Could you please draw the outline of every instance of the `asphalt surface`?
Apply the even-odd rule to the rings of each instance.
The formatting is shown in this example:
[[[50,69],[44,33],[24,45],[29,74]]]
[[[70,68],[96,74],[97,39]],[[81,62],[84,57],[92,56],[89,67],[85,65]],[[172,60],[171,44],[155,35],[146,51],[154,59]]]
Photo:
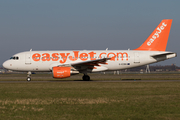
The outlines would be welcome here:
[[[106,83],[113,82],[180,82],[180,80],[92,80],[88,81],[78,80],[57,80],[43,81],[33,81],[33,80],[29,82],[25,80],[26,81],[0,81],[0,83],[44,83],[57,82],[61,82],[59,83],[63,82],[61,83],[66,82],[108,82]]]

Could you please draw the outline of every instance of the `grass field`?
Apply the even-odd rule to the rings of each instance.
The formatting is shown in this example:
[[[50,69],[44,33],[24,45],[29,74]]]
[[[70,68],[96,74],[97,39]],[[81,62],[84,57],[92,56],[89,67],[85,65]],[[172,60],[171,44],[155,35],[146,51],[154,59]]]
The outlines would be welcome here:
[[[32,83],[34,82],[20,83],[0,83],[0,119],[10,119],[37,120],[41,119],[74,120],[97,120],[101,119],[110,120],[171,120],[176,120],[180,119],[180,82],[114,82],[93,82],[89,81],[81,82],[77,81],[71,82],[60,82],[40,82]],[[23,80],[27,75],[0,75],[1,80]],[[107,76],[110,78],[115,79],[114,75],[109,75],[105,75],[105,78],[94,75],[91,77],[95,80],[107,79]],[[50,75],[36,75],[36,79],[34,75],[34,80],[41,80],[45,77],[48,81]],[[169,74],[164,75],[170,79],[175,79],[179,75]],[[133,74],[129,75],[127,79],[139,78],[141,77]],[[157,75],[156,78],[162,79],[163,75]],[[81,79],[81,76],[77,76],[77,80]],[[148,78],[147,75],[144,79]],[[122,75],[121,78],[126,79],[122,77]]]

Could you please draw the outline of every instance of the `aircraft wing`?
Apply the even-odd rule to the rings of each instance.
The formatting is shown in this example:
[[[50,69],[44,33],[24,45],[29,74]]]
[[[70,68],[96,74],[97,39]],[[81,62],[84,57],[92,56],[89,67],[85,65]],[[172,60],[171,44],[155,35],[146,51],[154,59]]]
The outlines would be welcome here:
[[[94,71],[98,71],[96,72],[101,71],[107,70],[107,68],[100,65],[101,64],[109,64],[106,62],[112,58],[103,58],[101,59],[91,60],[85,61],[74,63],[71,64],[71,66],[80,72],[87,71],[89,72]]]
[[[112,58],[103,58],[101,59],[91,60],[80,62],[70,64],[73,66],[86,65],[99,66],[99,64],[108,64],[106,63],[108,59],[109,60]]]

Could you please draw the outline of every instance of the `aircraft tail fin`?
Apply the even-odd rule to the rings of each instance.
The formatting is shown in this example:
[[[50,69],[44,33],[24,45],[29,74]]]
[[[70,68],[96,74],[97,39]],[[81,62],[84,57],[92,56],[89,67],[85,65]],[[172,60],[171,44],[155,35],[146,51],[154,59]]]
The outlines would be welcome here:
[[[167,44],[170,31],[172,20],[173,19],[165,19],[161,21],[161,22],[151,34],[146,40],[139,48],[135,49],[136,50],[154,51],[164,51],[166,50],[166,46]]]

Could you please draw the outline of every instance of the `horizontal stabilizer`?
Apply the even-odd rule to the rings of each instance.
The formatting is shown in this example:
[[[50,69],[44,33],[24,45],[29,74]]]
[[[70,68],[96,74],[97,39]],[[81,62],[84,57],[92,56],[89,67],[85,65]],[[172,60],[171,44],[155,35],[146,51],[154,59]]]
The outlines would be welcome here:
[[[178,55],[176,53],[170,52],[171,53],[166,53],[154,55],[150,56],[152,57],[158,61],[162,61],[168,59],[176,57]]]

